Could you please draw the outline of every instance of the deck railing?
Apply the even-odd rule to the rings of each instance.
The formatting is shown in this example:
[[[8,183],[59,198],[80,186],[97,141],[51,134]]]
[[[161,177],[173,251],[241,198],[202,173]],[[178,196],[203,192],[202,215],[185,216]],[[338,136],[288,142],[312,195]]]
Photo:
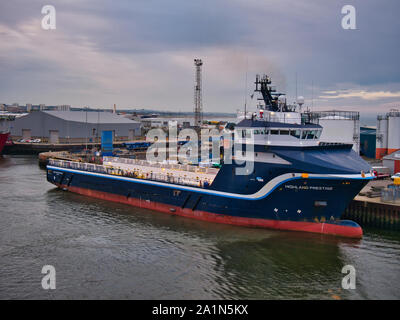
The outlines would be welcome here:
[[[319,124],[320,119],[321,120],[346,120],[359,121],[360,117],[359,112],[349,111],[345,111],[334,110],[330,111],[322,111],[306,112],[302,113],[302,122],[305,123],[310,123]]]
[[[137,165],[149,167],[169,169],[194,172],[212,174],[217,174],[219,170],[218,168],[202,167],[197,166],[189,165],[188,164],[184,165],[176,163],[169,163],[149,162],[145,160],[131,159],[127,158],[111,157],[104,156],[103,159],[103,164],[118,164]]]
[[[214,168],[203,168],[187,165],[172,164],[162,165],[157,163],[151,164],[145,161],[141,160],[122,158],[108,157],[104,157],[103,165],[73,161],[50,159],[48,164],[51,166],[98,173],[122,176],[126,177],[172,183],[206,188],[211,185],[213,179],[218,172],[218,169]],[[200,175],[194,178],[184,174],[191,172],[197,173]],[[130,168],[117,166],[122,163],[131,165]],[[160,168],[165,171],[160,172],[151,170],[152,166],[154,168]],[[171,169],[175,172],[167,171],[168,169]],[[207,176],[202,176],[202,174],[207,174]],[[142,166],[142,168],[137,167]]]

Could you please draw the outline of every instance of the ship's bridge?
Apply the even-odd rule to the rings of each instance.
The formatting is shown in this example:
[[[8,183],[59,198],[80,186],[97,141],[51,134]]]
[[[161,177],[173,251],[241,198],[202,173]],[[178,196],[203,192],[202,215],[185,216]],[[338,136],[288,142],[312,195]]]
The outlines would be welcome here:
[[[301,116],[299,113],[285,112],[279,112],[275,113],[271,112],[269,117],[263,120],[255,118],[251,119],[244,119],[237,124],[235,130],[235,143],[244,144],[264,145],[269,146],[317,146],[319,143],[319,138],[322,132],[322,127],[317,124],[301,124]]]

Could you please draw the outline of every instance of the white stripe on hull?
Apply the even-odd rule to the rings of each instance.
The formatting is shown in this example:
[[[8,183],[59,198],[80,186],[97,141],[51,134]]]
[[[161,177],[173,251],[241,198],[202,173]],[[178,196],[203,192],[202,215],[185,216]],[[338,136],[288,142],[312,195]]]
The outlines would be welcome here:
[[[302,173],[289,173],[278,176],[274,178],[267,183],[258,191],[252,194],[240,194],[199,188],[155,181],[112,175],[78,170],[66,168],[56,167],[48,165],[48,169],[81,174],[100,177],[117,180],[144,184],[157,186],[199,193],[224,197],[248,200],[259,200],[264,198],[280,185],[287,181],[301,179],[302,177]],[[369,172],[363,178],[361,174],[308,174],[308,178],[303,179],[340,179],[363,180],[370,180],[374,178]]]

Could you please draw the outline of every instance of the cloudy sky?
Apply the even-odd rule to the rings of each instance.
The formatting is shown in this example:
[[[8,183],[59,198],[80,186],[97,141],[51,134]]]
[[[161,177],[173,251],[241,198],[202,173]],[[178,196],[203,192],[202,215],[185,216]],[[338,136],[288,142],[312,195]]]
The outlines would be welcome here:
[[[194,58],[203,58],[204,111],[234,112],[243,107],[245,96],[251,95],[255,73],[266,73],[271,76],[279,91],[287,93],[289,102],[296,96],[296,73],[298,95],[303,95],[309,105],[322,110],[330,109],[355,110],[367,113],[385,112],[392,108],[400,108],[400,4],[399,0],[291,0],[86,0],[15,0],[0,2],[0,103],[69,104],[73,106],[110,107],[115,103],[121,108],[152,108],[162,110],[187,111],[193,110]],[[356,7],[356,30],[344,30],[341,25],[342,16],[341,9],[346,3]],[[42,6],[52,4],[56,9],[56,30],[41,29]]]

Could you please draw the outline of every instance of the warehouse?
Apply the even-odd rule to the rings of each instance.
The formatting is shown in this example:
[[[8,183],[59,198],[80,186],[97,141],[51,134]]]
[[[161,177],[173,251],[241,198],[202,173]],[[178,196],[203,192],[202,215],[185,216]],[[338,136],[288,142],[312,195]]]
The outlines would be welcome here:
[[[11,129],[11,136],[15,139],[33,139],[40,138],[42,142],[59,143],[78,143],[86,141],[92,142],[99,141],[103,130],[109,130],[114,132],[114,140],[133,140],[141,134],[141,123],[116,115],[118,114],[107,112],[87,111],[36,111],[15,120]]]

